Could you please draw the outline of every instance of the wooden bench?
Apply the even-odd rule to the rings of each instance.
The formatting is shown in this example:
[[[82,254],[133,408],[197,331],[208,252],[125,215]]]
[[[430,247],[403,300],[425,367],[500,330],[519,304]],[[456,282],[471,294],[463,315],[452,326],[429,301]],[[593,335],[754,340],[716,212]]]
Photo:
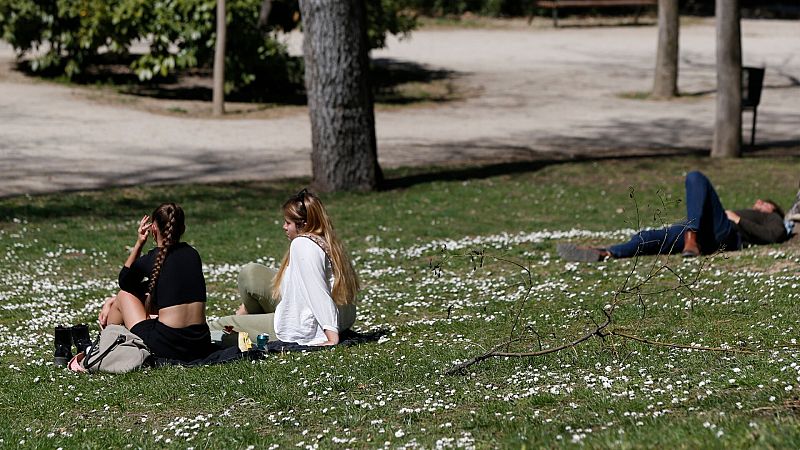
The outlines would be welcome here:
[[[547,8],[552,9],[553,22],[555,27],[558,27],[558,8],[580,7],[585,8],[605,7],[628,6],[645,6],[658,5],[658,0],[534,0],[533,4],[534,8]],[[639,8],[637,10],[636,20],[638,20]],[[530,15],[529,22],[533,19],[533,15]]]

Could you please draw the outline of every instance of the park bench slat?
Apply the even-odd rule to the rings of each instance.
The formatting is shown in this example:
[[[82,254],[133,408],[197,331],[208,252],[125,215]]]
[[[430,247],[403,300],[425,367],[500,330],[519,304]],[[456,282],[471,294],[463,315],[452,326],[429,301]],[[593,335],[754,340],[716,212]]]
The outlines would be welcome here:
[[[570,7],[592,7],[615,6],[640,6],[655,5],[659,4],[657,0],[541,0],[535,2],[535,6],[547,8]]]
[[[565,7],[601,7],[624,6],[650,6],[658,4],[658,0],[533,0],[533,7],[548,8],[552,9],[554,26],[558,28],[558,9]],[[529,24],[533,17],[533,12],[529,19]],[[638,20],[638,9],[636,17]]]

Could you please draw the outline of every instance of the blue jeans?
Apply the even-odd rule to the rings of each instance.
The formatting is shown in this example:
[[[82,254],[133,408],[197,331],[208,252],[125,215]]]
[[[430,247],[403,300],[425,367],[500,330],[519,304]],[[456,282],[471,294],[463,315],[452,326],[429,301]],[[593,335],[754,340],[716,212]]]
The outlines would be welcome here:
[[[741,240],[734,224],[728,218],[716,192],[707,177],[697,170],[687,174],[685,182],[687,217],[685,222],[658,229],[639,231],[626,243],[610,246],[608,250],[614,258],[632,257],[638,255],[646,255],[680,253],[684,246],[684,234],[687,229],[697,232],[698,243],[703,253],[710,254],[722,248],[729,250],[738,250],[741,246]]]

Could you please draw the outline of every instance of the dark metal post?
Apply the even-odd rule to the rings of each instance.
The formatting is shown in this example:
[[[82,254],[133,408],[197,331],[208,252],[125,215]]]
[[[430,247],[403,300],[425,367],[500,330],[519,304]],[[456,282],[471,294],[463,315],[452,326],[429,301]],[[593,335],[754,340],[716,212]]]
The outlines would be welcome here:
[[[751,138],[750,145],[754,147],[757,116],[757,109],[759,105],[763,87],[763,83],[765,68],[747,67],[742,67],[742,110],[753,110],[753,116],[751,130]]]
[[[558,11],[557,0],[556,3],[553,7],[552,10],[553,21],[554,23],[554,28],[557,28],[558,26],[558,18],[557,9]]]

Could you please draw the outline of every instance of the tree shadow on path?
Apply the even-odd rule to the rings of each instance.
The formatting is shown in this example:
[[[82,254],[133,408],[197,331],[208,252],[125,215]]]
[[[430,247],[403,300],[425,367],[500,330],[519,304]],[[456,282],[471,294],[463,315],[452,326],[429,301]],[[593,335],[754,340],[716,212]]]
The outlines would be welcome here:
[[[611,160],[629,160],[662,159],[678,157],[708,157],[708,149],[692,148],[694,149],[674,149],[666,151],[635,150],[607,152],[594,152],[590,154],[569,154],[555,155],[551,152],[542,153],[542,159],[527,161],[518,161],[484,164],[430,167],[426,170],[411,170],[412,173],[386,178],[381,186],[381,190],[387,191],[407,188],[417,185],[440,181],[464,181],[474,179],[483,179],[498,176],[534,172],[553,166],[568,163],[575,163]],[[769,158],[780,157],[791,157],[800,158],[800,140],[793,140],[750,147],[743,152],[743,157]]]
[[[514,136],[508,141],[491,139],[455,142],[430,146],[429,151],[435,151],[440,162],[431,167],[414,170],[398,176],[387,177],[381,186],[383,190],[401,189],[428,182],[465,180],[537,171],[552,165],[576,162],[588,162],[615,159],[641,159],[650,158],[663,159],[679,157],[709,157],[710,133],[707,126],[703,126],[690,119],[665,119],[655,123],[618,120],[592,128],[585,135],[561,134],[542,136],[533,131],[529,136]],[[756,146],[742,145],[742,157],[800,157],[800,139],[788,138],[757,142]],[[800,114],[794,115],[773,115],[761,120],[769,120],[775,125],[786,128],[791,124],[800,122]],[[744,143],[749,142],[749,125],[744,124],[743,133]],[[532,143],[528,145],[518,143],[527,141]]]

